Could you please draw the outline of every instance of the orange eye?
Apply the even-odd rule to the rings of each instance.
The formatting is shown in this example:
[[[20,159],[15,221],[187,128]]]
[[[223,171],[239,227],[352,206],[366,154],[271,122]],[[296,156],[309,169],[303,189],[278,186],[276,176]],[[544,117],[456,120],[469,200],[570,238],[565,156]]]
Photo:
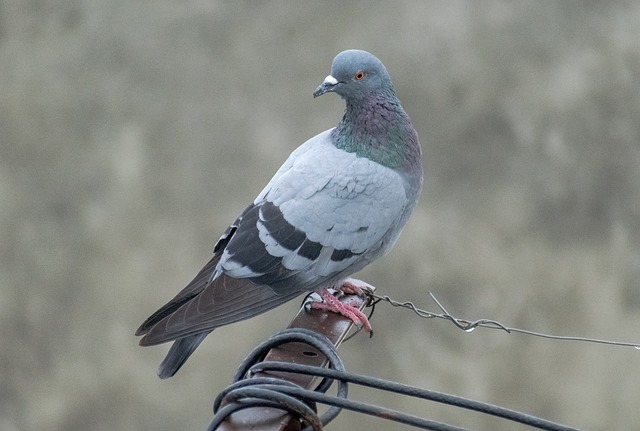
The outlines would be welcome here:
[[[358,71],[355,75],[355,79],[358,80],[362,80],[365,76],[365,72],[363,71]]]

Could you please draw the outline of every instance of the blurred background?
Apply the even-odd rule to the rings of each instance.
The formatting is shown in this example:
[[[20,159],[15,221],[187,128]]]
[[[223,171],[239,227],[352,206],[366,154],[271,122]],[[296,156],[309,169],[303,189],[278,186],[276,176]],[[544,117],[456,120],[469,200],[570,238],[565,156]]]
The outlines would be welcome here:
[[[254,197],[297,144],[338,123],[345,105],[333,94],[314,100],[311,93],[328,73],[334,55],[347,48],[369,49],[385,63],[421,137],[427,173],[422,199],[393,253],[358,275],[386,294],[438,312],[426,293],[430,291],[456,316],[468,319],[491,318],[511,326],[555,334],[640,342],[640,2],[398,1],[249,2],[88,0],[82,1],[0,1],[0,430],[204,430],[211,417],[211,401],[229,382],[239,363],[254,346],[289,323],[301,301],[293,301],[277,311],[217,331],[208,338],[176,377],[161,382],[154,373],[168,346],[141,348],[132,333],[145,318],[179,291],[208,260],[217,237]],[[421,320],[407,311],[380,304],[373,318],[375,337],[358,336],[339,349],[348,370],[506,406],[580,428],[592,430],[635,429],[640,421],[640,351],[633,348],[548,340],[482,329],[466,334],[445,321]],[[354,397],[476,430],[509,430],[526,428],[434,404],[352,389]],[[328,429],[409,429],[344,411]]]

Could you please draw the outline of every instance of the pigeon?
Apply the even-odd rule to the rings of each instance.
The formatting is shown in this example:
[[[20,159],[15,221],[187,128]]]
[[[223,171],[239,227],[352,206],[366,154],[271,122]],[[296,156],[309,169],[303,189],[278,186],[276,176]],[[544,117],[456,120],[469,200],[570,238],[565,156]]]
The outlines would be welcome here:
[[[336,300],[334,288],[358,292],[358,287],[348,281],[350,276],[390,251],[416,204],[422,189],[423,175],[422,155],[418,135],[397,97],[390,77],[383,63],[370,52],[352,49],[339,53],[333,60],[330,73],[313,93],[314,98],[329,92],[337,93],[346,103],[345,113],[338,125],[311,138],[293,152],[255,199],[225,231],[214,246],[213,256],[190,283],[171,300],[148,318],[136,331],[142,347],[174,341],[157,372],[161,380],[173,376],[212,330],[218,327],[253,317],[276,307],[306,292],[318,291],[322,299],[314,308],[326,308],[348,316],[358,325],[370,329],[366,316],[354,307]]]

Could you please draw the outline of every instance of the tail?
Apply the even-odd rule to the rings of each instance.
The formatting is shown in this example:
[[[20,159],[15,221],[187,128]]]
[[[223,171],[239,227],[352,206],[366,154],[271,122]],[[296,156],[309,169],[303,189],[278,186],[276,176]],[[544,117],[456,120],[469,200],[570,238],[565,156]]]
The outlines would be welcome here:
[[[165,358],[160,365],[157,371],[158,376],[162,379],[166,379],[176,374],[176,373],[187,360],[205,338],[211,331],[205,332],[181,338],[175,341],[169,350]]]

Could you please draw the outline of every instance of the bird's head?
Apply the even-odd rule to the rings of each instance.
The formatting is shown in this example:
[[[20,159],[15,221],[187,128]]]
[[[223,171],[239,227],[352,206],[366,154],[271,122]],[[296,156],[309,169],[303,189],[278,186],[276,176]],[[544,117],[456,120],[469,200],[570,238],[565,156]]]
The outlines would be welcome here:
[[[313,94],[315,98],[328,92],[334,92],[340,95],[345,100],[364,97],[374,92],[394,90],[388,73],[384,65],[377,57],[366,51],[352,49],[341,52],[337,55],[333,61],[331,69],[331,73],[316,89]]]

